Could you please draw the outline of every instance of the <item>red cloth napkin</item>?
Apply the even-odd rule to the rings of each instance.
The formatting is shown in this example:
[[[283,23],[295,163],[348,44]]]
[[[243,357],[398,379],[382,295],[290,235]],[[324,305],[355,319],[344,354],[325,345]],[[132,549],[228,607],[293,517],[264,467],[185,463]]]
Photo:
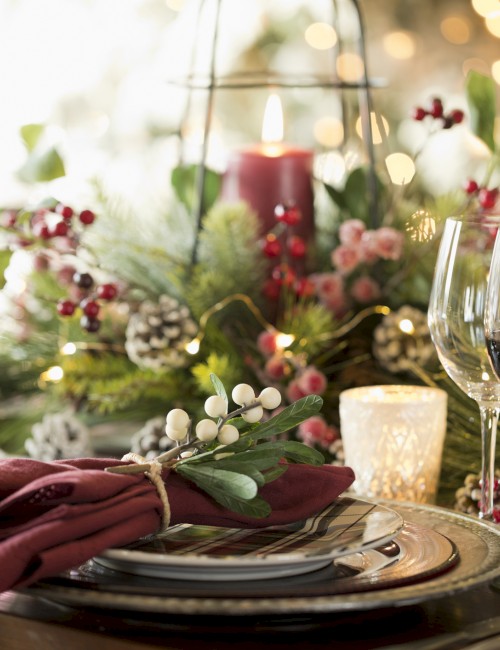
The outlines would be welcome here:
[[[103,472],[105,467],[124,464],[116,459],[82,459],[48,462],[16,458],[0,460],[0,591],[27,585],[43,577],[53,575],[82,563],[108,548],[128,544],[159,529],[163,508],[155,488],[143,474],[128,475]],[[163,475],[171,508],[171,524],[186,523],[253,528],[291,523],[311,516],[322,510],[352,484],[355,476],[350,468],[343,467],[290,464],[285,473],[261,489],[260,494],[271,505],[272,513],[266,518],[256,519],[224,509],[193,484],[172,471],[164,470]]]

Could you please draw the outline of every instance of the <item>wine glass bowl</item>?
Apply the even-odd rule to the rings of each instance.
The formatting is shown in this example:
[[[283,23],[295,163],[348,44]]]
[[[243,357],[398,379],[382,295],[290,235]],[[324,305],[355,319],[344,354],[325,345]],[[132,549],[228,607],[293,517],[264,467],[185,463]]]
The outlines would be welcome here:
[[[494,372],[488,355],[485,325],[485,316],[487,312],[488,280],[495,238],[500,222],[500,217],[492,215],[452,217],[446,219],[437,258],[428,311],[428,322],[432,339],[442,366],[457,386],[478,404],[481,418],[481,489],[480,514],[482,518],[493,519],[493,490],[496,430],[500,411],[500,381]],[[496,328],[500,330],[500,319]]]

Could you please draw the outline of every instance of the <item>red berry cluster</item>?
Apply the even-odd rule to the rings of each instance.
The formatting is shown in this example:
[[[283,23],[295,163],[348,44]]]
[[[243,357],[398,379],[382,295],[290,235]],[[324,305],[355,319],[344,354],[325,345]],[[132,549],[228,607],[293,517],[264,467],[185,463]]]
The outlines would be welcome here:
[[[62,316],[68,317],[73,315],[79,306],[82,311],[82,315],[80,319],[80,325],[85,330],[93,333],[99,330],[101,323],[98,317],[101,308],[101,304],[97,300],[112,301],[117,295],[118,291],[116,285],[112,283],[101,284],[94,287],[94,280],[91,274],[75,272],[72,278],[73,283],[79,290],[81,294],[81,298],[78,303],[73,300],[67,299],[61,299],[57,305],[57,311]]]
[[[307,242],[301,237],[293,233],[293,229],[300,221],[302,217],[300,210],[295,204],[288,203],[281,203],[276,206],[274,212],[277,224],[264,238],[261,243],[262,252],[268,259],[279,262],[270,268],[270,276],[264,284],[263,293],[269,300],[277,300],[283,288],[291,289],[297,297],[313,295],[314,289],[312,283],[305,277],[301,276],[301,268],[307,254]]]
[[[445,114],[443,104],[440,98],[435,97],[428,108],[418,106],[413,109],[412,114],[413,120],[422,121],[429,116],[436,120],[437,119],[442,120],[442,129],[449,129],[454,125],[462,122],[464,118],[464,112],[459,109],[454,109]]]
[[[55,246],[60,247],[62,237],[66,249],[75,248],[78,242],[78,235],[73,222],[77,221],[85,227],[95,222],[95,214],[87,208],[76,214],[72,207],[60,202],[50,207],[41,207],[29,212],[22,210],[8,210],[1,214],[0,225],[12,231],[15,235],[14,245],[25,247],[39,240],[48,243],[48,240],[56,240]]]
[[[466,183],[464,189],[467,194],[471,196],[477,196],[477,199],[481,207],[486,210],[490,210],[495,208],[499,195],[499,188],[488,188],[485,186],[480,186],[474,179],[469,179]]]

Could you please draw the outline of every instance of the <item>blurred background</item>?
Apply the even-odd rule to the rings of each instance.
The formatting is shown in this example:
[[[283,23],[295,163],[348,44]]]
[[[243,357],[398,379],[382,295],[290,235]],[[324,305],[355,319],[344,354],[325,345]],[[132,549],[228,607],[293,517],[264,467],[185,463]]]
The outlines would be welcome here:
[[[111,189],[133,199],[162,201],[167,190],[165,181],[178,153],[171,135],[178,131],[186,101],[180,87],[167,82],[182,78],[192,65],[193,39],[196,33],[199,64],[207,66],[214,4],[207,1],[205,14],[198,18],[199,2],[195,0],[57,0],[0,0],[0,77],[3,90],[0,111],[0,206],[20,206],[47,191],[20,181],[17,174],[27,155],[18,129],[28,123],[44,124],[46,145],[55,147],[64,160],[67,174],[52,188],[60,197],[73,200],[83,191],[88,178],[99,176]],[[373,92],[374,105],[386,121],[392,147],[410,151],[419,147],[419,127],[408,118],[413,106],[428,103],[433,96],[440,96],[450,108],[464,108],[464,81],[467,70],[474,69],[494,77],[500,85],[500,2],[496,0],[379,0],[360,2],[364,18],[369,76],[383,85]],[[222,75],[237,69],[252,70],[268,67],[288,74],[328,68],[337,36],[307,28],[328,21],[332,2],[302,2],[295,0],[222,2],[216,72]],[[233,100],[227,95],[214,117],[214,140],[221,126],[227,130],[224,145],[237,141],[236,128],[255,134],[265,106],[256,94],[250,102],[242,93]],[[336,141],[331,124],[318,124],[300,136],[305,143],[317,138]],[[194,121],[184,139],[196,148],[202,123]],[[321,119],[320,100],[295,94],[309,110],[318,105],[317,121]],[[348,10],[342,28],[347,40],[357,25]],[[356,81],[356,60],[347,63],[343,74]],[[224,164],[214,145],[209,158],[215,167]],[[440,187],[450,182],[446,176],[439,179]],[[352,4],[339,0],[340,6]]]

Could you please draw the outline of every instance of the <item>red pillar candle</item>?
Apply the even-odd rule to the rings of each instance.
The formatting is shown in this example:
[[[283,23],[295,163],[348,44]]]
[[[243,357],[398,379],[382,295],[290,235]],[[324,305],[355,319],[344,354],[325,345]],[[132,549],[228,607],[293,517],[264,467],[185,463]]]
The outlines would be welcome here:
[[[227,169],[223,177],[221,193],[221,199],[227,201],[244,200],[256,211],[261,224],[261,234],[266,233],[277,224],[273,209],[279,204],[294,204],[301,212],[302,218],[293,231],[308,240],[312,238],[314,231],[314,201],[312,181],[313,152],[280,142],[281,136],[279,123],[277,136],[266,136],[266,119],[268,119],[270,102],[268,102],[263,129],[263,143],[232,152],[229,158]],[[271,95],[270,100],[277,97]]]

